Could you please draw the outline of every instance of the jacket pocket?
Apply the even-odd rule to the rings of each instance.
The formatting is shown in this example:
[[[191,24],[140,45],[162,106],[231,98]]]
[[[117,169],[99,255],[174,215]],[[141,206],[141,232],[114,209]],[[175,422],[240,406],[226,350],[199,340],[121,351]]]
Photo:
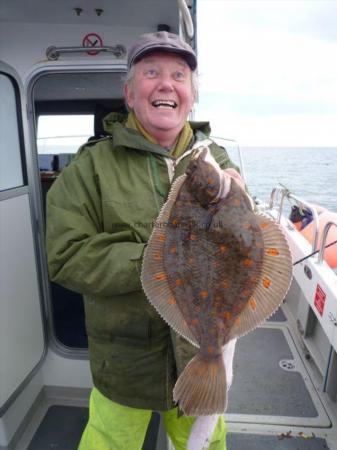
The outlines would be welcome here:
[[[151,232],[156,219],[160,211],[161,203],[156,203],[155,198],[145,195],[141,196],[137,192],[131,201],[120,201],[112,199],[104,201],[105,219],[105,225],[108,229],[105,231],[109,231],[110,226],[112,233],[118,225],[122,230],[131,229],[136,235],[147,239]]]

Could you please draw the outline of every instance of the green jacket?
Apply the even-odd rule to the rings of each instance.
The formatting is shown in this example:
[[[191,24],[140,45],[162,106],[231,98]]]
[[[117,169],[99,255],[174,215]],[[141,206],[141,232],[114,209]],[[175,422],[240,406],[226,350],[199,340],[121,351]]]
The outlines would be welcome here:
[[[106,130],[110,135],[97,141],[85,144],[68,167],[64,169],[50,190],[47,197],[47,249],[50,278],[65,287],[83,294],[84,298],[91,368],[94,384],[103,395],[121,404],[133,407],[156,410],[166,410],[173,407],[172,390],[178,374],[196,350],[183,339],[171,334],[169,326],[162,320],[146,298],[141,288],[140,275],[143,250],[149,238],[153,225],[166,198],[171,184],[168,168],[177,162],[161,147],[149,142],[138,133],[114,121],[114,116],[108,115],[105,121]],[[211,151],[222,168],[234,167],[223,148],[212,143]],[[205,139],[210,130],[207,123],[191,123],[195,140]],[[178,161],[174,171],[174,177],[183,174],[190,158],[188,150]]]

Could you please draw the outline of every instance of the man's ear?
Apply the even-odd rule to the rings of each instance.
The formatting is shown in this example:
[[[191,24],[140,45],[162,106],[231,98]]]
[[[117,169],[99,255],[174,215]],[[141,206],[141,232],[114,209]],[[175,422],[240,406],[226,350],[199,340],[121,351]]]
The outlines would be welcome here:
[[[130,84],[125,83],[123,90],[124,90],[124,97],[127,105],[129,109],[132,109],[133,107],[133,95],[132,88],[128,85]]]

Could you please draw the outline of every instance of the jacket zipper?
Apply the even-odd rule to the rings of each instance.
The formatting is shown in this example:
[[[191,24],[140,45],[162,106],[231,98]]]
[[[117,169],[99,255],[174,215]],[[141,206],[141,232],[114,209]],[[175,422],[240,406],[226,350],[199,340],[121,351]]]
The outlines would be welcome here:
[[[170,182],[171,184],[174,176],[175,169],[177,162],[176,160],[172,160],[171,158],[165,157],[164,158],[164,159],[166,163]]]

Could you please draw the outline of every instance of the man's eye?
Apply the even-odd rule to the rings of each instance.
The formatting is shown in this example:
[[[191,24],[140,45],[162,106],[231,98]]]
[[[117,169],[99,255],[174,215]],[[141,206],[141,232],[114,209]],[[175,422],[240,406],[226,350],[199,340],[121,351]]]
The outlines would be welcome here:
[[[145,74],[150,78],[154,78],[157,74],[157,70],[153,69],[148,69]]]
[[[186,77],[185,78],[185,73],[183,72],[178,71],[174,73],[174,79],[178,81],[181,81],[185,79]]]

